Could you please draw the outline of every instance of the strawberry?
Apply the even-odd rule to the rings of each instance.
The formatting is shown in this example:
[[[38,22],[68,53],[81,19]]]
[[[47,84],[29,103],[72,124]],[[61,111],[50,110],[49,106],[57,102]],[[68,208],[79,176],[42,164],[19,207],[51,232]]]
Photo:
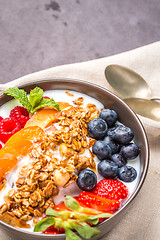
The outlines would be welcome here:
[[[53,225],[49,227],[44,231],[43,232],[43,233],[48,234],[61,234],[65,232],[64,228],[58,228],[58,229]]]
[[[88,206],[86,207],[87,206],[83,204],[79,199],[79,197],[74,197],[75,200],[79,203],[82,208],[83,206],[83,214],[89,214],[94,215],[101,214],[101,211],[96,211],[98,210],[88,208]],[[60,203],[54,206],[54,210],[57,211],[72,211],[72,210],[67,208],[64,202],[63,202],[61,203]]]
[[[96,186],[91,192],[94,194],[95,194],[100,197],[106,198],[107,199],[111,199],[118,200],[127,198],[128,194],[128,189],[121,181],[113,179],[104,179],[100,181],[99,181]]]
[[[87,208],[92,208],[97,210],[99,211],[113,213],[117,211],[119,209],[120,205],[121,202],[118,200],[113,200],[100,197],[94,194],[94,193],[82,191],[79,196],[79,202],[83,205],[89,207]]]
[[[54,206],[54,210],[59,211],[72,211],[66,207],[63,201],[62,203],[60,203]]]

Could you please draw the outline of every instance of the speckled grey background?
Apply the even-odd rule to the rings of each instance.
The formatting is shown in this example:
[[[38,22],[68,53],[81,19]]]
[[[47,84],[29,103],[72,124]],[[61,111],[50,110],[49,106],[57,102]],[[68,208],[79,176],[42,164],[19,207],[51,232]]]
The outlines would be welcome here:
[[[107,56],[125,51],[150,43],[160,40],[160,0],[94,0],[59,0],[54,1],[48,0],[0,0],[0,83],[4,83],[33,72],[59,65],[89,60]]]

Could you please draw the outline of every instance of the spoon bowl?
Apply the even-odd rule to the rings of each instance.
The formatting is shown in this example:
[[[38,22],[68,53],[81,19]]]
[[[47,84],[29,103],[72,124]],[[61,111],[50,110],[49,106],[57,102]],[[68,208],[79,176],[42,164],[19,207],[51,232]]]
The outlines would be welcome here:
[[[148,99],[152,98],[151,90],[146,82],[140,75],[133,71],[125,67],[118,65],[110,65],[106,67],[105,71],[105,75],[107,80],[112,87],[124,98],[144,98]]]
[[[160,104],[154,101],[146,99],[138,98],[126,98],[128,99],[124,99],[124,100],[136,113],[140,115],[151,119],[156,121],[160,121]]]

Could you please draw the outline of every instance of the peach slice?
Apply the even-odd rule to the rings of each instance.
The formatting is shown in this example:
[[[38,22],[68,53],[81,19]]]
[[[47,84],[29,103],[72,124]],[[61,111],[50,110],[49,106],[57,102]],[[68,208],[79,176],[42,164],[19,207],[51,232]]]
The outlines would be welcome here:
[[[25,128],[31,126],[38,126],[42,128],[43,129],[50,126],[51,124],[56,122],[58,121],[57,117],[62,113],[60,112],[54,108],[43,108],[35,113],[27,122],[25,126]],[[58,102],[59,105],[61,110],[65,109],[70,106],[70,104],[66,102]]]
[[[17,164],[18,160],[18,158],[23,156],[27,155],[27,154],[31,148],[34,140],[42,140],[44,136],[45,135],[43,130],[40,128],[36,126],[31,127],[25,128],[16,133],[7,141],[5,145],[0,151],[0,182],[6,174]]]

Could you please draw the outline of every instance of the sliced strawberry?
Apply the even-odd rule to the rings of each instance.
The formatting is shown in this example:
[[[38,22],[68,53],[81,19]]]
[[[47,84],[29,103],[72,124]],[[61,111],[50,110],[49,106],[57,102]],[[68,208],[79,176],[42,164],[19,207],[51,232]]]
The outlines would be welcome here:
[[[66,207],[64,203],[64,202],[61,203],[54,206],[54,210],[59,211],[72,211]]]
[[[117,200],[106,199],[98,196],[93,193],[89,192],[82,191],[79,196],[79,202],[88,207],[88,208],[92,208],[97,210],[100,211],[111,213],[113,213],[117,211],[119,209],[121,202]]]
[[[89,208],[88,206],[86,207],[87,206],[83,204],[79,198],[80,197],[74,197],[74,199],[76,199],[79,203],[81,206],[82,208],[83,206],[83,211],[81,212],[82,214],[97,215],[102,213],[101,209],[100,211],[98,210]],[[59,211],[73,211],[69,209],[65,206],[64,202],[61,203],[54,206],[54,210]]]
[[[51,226],[44,231],[43,232],[43,233],[48,234],[61,234],[65,232],[66,231],[62,228],[57,229],[53,224],[52,226]]]
[[[104,179],[99,182],[98,182],[96,186],[92,191],[92,193],[96,194],[96,195],[104,198],[118,200],[127,198],[128,194],[128,189],[121,181],[113,179]]]

